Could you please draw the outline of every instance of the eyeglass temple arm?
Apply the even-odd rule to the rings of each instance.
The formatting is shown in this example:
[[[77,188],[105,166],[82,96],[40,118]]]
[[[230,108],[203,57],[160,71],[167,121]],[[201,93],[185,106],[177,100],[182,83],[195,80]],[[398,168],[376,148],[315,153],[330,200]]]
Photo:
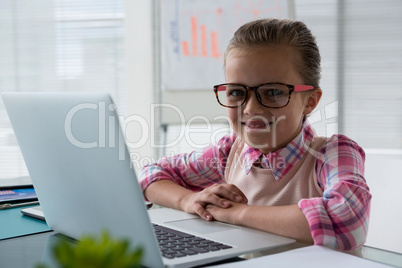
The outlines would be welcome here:
[[[314,89],[314,87],[309,85],[294,85],[293,88],[294,91],[305,91]],[[218,86],[220,87],[216,87],[216,91],[224,91],[226,90],[226,86]]]
[[[226,91],[226,86],[218,86],[220,87],[215,87],[216,91]]]
[[[294,85],[294,91],[298,91],[297,92],[301,91],[305,91],[314,89],[314,87],[309,85]]]

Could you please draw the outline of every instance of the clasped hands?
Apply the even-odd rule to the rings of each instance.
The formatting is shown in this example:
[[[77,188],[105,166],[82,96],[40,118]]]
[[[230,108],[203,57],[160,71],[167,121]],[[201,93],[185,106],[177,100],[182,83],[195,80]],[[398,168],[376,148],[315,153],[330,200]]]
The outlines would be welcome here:
[[[209,221],[216,220],[233,224],[240,224],[239,218],[244,210],[247,206],[248,200],[242,191],[236,186],[232,184],[215,184],[199,192],[194,192],[183,198],[183,207],[184,211],[194,214],[197,214],[204,219]]]

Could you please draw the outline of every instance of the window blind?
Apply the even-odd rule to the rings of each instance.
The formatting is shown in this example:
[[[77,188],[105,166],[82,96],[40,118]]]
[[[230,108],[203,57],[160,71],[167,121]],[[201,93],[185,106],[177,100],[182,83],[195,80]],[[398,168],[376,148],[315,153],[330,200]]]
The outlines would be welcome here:
[[[80,91],[107,92],[111,94],[118,103],[125,104],[119,100],[124,99],[124,34],[124,0],[1,0],[0,8],[0,92],[27,91],[37,92],[42,91]],[[2,101],[0,101],[0,178],[7,178],[28,175],[27,171]],[[125,109],[119,105],[120,110]]]
[[[310,28],[317,39],[322,58],[322,83],[323,97],[315,115],[312,116],[311,121],[319,134],[328,136],[333,133],[325,130],[329,125],[334,123],[339,125],[339,129],[335,131],[346,135],[358,142],[368,153],[381,154],[402,155],[402,35],[401,27],[402,23],[402,2],[397,0],[387,0],[381,1],[369,0],[295,0],[295,7],[296,18],[305,22]]]
[[[354,139],[371,153],[390,154],[396,153],[402,155],[402,27],[402,2],[397,0],[375,1],[345,1],[344,12],[345,27],[344,32],[345,51],[344,56],[344,84],[345,104],[344,109],[345,133]]]

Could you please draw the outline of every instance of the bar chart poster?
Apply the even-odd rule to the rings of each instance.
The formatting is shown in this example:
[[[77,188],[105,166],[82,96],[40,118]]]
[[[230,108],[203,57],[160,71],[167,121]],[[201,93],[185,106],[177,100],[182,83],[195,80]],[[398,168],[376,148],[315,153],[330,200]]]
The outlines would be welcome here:
[[[160,26],[161,32],[161,85],[163,90],[202,90],[211,89],[215,84],[224,83],[223,56],[226,48],[235,31],[246,22],[261,18],[288,18],[288,0],[161,0]]]

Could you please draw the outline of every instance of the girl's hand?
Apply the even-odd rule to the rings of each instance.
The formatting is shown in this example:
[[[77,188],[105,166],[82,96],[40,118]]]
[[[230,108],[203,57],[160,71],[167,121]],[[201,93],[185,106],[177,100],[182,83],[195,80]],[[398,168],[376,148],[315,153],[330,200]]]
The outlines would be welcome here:
[[[244,194],[239,188],[232,184],[215,184],[199,192],[193,192],[188,194],[183,198],[182,203],[182,207],[184,211],[194,214],[197,214],[201,217],[206,220],[213,220],[213,216],[204,208],[208,205],[211,204],[224,209],[231,207],[232,203],[230,202],[239,203],[243,203],[247,204],[248,200]]]
[[[244,225],[244,221],[243,223],[241,219],[245,219],[243,215],[247,208],[249,208],[250,207],[246,204],[242,203],[232,203],[230,207],[226,209],[223,209],[220,207],[210,204],[205,207],[206,211],[212,215],[215,220],[231,224],[238,225]]]

